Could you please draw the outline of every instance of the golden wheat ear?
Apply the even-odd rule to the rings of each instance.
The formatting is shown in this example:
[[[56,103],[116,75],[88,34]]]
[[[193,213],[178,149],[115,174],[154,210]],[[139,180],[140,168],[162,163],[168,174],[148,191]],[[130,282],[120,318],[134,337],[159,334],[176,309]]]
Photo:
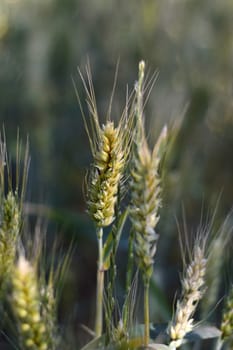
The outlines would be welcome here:
[[[39,350],[47,350],[48,348],[46,337],[46,327],[42,320],[40,312],[40,306],[39,290],[36,271],[32,264],[21,255],[18,260],[17,264],[12,274],[12,306],[15,317],[17,321],[19,335],[22,348],[26,350],[32,349]]]
[[[31,349],[38,350],[54,350],[58,349],[61,342],[61,338],[58,333],[57,322],[58,283],[60,283],[66,270],[70,257],[70,251],[55,269],[51,267],[46,277],[47,271],[45,266],[39,266],[38,261],[35,260],[33,264],[21,254],[13,271],[11,276],[12,288],[11,306],[17,325],[19,339],[22,349],[27,350]],[[48,276],[48,282],[46,278]]]
[[[133,115],[129,109],[129,100],[132,99],[132,94],[127,98],[126,105],[120,117],[117,126],[111,117],[111,110],[116,83],[118,65],[116,71],[113,89],[110,100],[105,122],[101,125],[98,113],[91,71],[89,62],[86,67],[86,77],[79,71],[86,95],[86,101],[89,113],[88,117],[85,115],[77,89],[75,89],[84,123],[90,144],[93,161],[86,186],[87,204],[88,213],[95,223],[97,227],[105,227],[110,225],[113,221],[115,217],[115,208],[117,200],[117,195],[119,187],[122,183],[124,178],[124,171],[127,165],[130,151],[130,147],[132,140]]]

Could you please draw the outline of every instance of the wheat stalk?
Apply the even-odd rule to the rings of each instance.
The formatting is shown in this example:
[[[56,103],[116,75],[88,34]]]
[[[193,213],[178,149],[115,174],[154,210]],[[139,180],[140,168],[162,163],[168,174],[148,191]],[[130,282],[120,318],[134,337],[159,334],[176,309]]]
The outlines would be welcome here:
[[[132,125],[132,116],[128,116],[128,110],[126,106],[117,126],[115,126],[110,116],[113,96],[116,80],[115,76],[113,92],[111,98],[105,124],[100,125],[100,119],[98,115],[93,84],[89,64],[86,69],[87,77],[87,84],[81,72],[79,72],[87,95],[86,99],[90,115],[90,123],[88,123],[83,111],[78,93],[77,95],[85,126],[88,136],[93,157],[93,162],[87,184],[87,207],[89,215],[95,223],[97,228],[96,231],[98,243],[98,258],[97,281],[96,308],[95,332],[98,337],[102,334],[103,314],[103,300],[104,278],[103,255],[103,228],[110,225],[115,220],[115,208],[117,201],[118,189],[123,180],[124,169],[125,169],[130,151],[130,147],[132,136],[130,132]]]
[[[145,135],[143,120],[143,82],[145,65],[143,61],[139,63],[139,76],[136,93],[136,101],[137,131],[134,147],[134,152],[132,161],[131,178],[131,205],[130,214],[132,225],[132,230],[134,237],[134,246],[137,258],[138,265],[143,275],[144,285],[144,308],[145,330],[145,344],[147,345],[149,341],[149,283],[153,270],[154,257],[156,250],[158,235],[155,231],[155,227],[159,219],[158,211],[161,204],[161,198],[160,177],[158,172],[160,163],[165,150],[167,135],[167,128],[164,127],[152,152],[150,150]]]

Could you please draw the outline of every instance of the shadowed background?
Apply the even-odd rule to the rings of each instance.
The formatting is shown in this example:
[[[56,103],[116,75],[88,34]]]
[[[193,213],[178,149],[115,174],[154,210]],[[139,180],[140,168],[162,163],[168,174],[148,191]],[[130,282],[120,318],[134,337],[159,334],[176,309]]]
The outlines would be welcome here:
[[[0,6],[0,124],[5,127],[9,151],[14,159],[17,129],[24,141],[29,134],[31,162],[25,212],[33,220],[39,215],[48,221],[48,246],[57,238],[60,242],[65,252],[73,238],[75,250],[62,297],[60,315],[61,322],[68,323],[82,344],[86,336],[80,328],[80,323],[93,327],[96,269],[96,239],[93,226],[85,212],[86,208],[82,189],[86,172],[91,161],[91,156],[88,142],[72,82],[73,77],[79,91],[81,100],[85,103],[84,91],[77,70],[78,66],[83,70],[89,56],[99,113],[104,118],[111,92],[117,60],[121,58],[113,113],[118,118],[124,106],[127,83],[131,90],[136,79],[139,59],[144,59],[150,72],[159,70],[159,77],[151,94],[146,110],[146,122],[149,140],[153,143],[164,123],[172,124],[182,116],[186,106],[186,112],[171,153],[164,192],[164,201],[159,228],[161,234],[155,268],[155,283],[152,289],[152,306],[151,319],[156,322],[168,322],[175,291],[178,287],[178,270],[181,266],[175,217],[182,223],[182,205],[184,206],[188,230],[192,231],[199,224],[202,211],[204,218],[219,204],[216,217],[216,225],[224,220],[232,207],[233,191],[233,85],[232,81],[233,73],[233,4],[231,0],[148,1],[60,0],[2,0]],[[226,281],[232,279],[232,264],[229,257],[231,253],[227,253],[221,293],[225,292]],[[127,232],[119,250],[121,265],[126,256]],[[119,271],[119,295],[122,296],[124,273]]]

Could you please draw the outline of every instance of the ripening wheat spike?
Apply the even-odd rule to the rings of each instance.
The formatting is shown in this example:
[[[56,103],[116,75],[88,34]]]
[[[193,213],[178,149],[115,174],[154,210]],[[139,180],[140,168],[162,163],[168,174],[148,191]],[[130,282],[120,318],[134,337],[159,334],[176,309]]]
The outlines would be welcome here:
[[[193,316],[198,304],[202,297],[204,293],[205,280],[204,279],[206,270],[206,266],[207,260],[205,256],[205,249],[203,245],[195,244],[192,256],[192,259],[185,269],[184,276],[182,280],[182,293],[181,298],[177,301],[175,313],[171,324],[169,328],[169,333],[171,340],[171,344],[175,348],[180,346],[186,334],[192,330],[194,326],[193,323]]]
[[[41,317],[40,310],[40,304],[38,286],[35,269],[33,267],[25,257],[21,255],[12,274],[12,307],[17,322],[20,341],[23,349],[28,350],[47,350],[48,346],[46,340],[46,328]]]

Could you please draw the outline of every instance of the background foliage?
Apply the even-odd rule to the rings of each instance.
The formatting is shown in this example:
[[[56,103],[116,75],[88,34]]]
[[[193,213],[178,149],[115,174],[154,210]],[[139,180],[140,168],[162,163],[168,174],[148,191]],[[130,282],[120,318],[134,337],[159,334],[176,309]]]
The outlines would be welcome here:
[[[65,250],[72,237],[76,244],[70,271],[67,277],[60,310],[61,319],[68,321],[81,344],[86,336],[80,327],[80,322],[93,327],[93,310],[95,290],[96,252],[95,234],[85,211],[86,207],[82,190],[85,175],[91,159],[88,143],[71,78],[75,80],[83,102],[84,96],[77,70],[77,65],[82,69],[89,57],[91,64],[96,95],[100,113],[104,117],[112,87],[116,62],[120,57],[120,66],[113,114],[119,116],[124,104],[127,83],[131,88],[137,78],[137,66],[140,59],[145,59],[152,72],[158,68],[159,77],[150,97],[146,112],[149,139],[153,141],[165,122],[171,123],[181,118],[186,105],[186,112],[169,160],[168,174],[165,181],[164,200],[160,229],[161,234],[155,269],[155,284],[151,291],[154,295],[154,322],[167,321],[173,300],[174,292],[178,286],[178,268],[181,260],[178,251],[172,247],[178,247],[176,219],[182,223],[181,207],[183,202],[189,232],[199,224],[202,210],[205,218],[220,200],[215,223],[221,222],[231,209],[233,194],[233,164],[232,160],[233,140],[233,102],[232,98],[233,54],[233,4],[231,0],[148,1],[80,0],[2,0],[0,6],[0,122],[5,128],[10,152],[14,155],[18,127],[23,138],[30,134],[30,146],[31,160],[26,212],[33,223],[38,215],[49,220],[49,244],[57,237]],[[232,280],[232,263],[227,252],[221,294],[225,293],[226,281]],[[124,261],[125,248],[124,241],[120,248],[120,261]],[[169,298],[162,300],[163,290]],[[120,271],[119,280],[125,279]]]

